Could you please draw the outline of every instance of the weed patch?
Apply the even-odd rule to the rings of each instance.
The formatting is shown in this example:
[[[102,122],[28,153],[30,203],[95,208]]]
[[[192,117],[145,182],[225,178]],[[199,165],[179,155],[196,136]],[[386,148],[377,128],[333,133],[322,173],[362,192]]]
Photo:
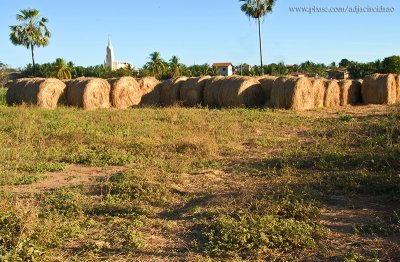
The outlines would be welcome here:
[[[327,232],[321,227],[292,219],[282,219],[275,216],[265,216],[246,214],[244,215],[233,215],[220,217],[211,223],[204,233],[206,240],[206,247],[209,252],[219,255],[231,255],[236,252],[245,256],[270,249],[284,251],[296,249],[303,250],[308,249],[312,249],[316,247],[319,239]]]
[[[38,258],[43,254],[42,250],[37,246],[35,242],[31,237],[24,229],[24,225],[22,219],[12,212],[6,212],[0,211],[0,261],[34,261]]]
[[[81,195],[70,190],[65,189],[61,189],[53,192],[46,193],[40,197],[42,197],[41,201],[41,216],[46,217],[51,216],[54,214],[60,215],[69,218],[75,218],[79,216],[83,213],[83,208],[80,201]]]
[[[67,164],[63,163],[41,162],[38,162],[40,163],[25,163],[17,168],[17,170],[23,172],[36,173],[55,172],[64,170]]]
[[[75,151],[72,151],[69,155],[64,157],[63,161],[74,164],[80,164],[88,166],[123,166],[130,163],[131,159],[130,154],[125,151],[121,150],[117,150],[104,148],[94,148],[90,149],[79,149]]]

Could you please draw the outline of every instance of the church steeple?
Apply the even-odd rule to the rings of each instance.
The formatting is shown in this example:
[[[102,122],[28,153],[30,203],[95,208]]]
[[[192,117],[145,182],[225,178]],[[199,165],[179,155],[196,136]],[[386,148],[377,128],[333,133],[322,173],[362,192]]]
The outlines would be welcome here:
[[[115,58],[113,49],[110,38],[108,41],[107,51],[106,62],[106,66],[110,68],[111,70],[115,70]]]

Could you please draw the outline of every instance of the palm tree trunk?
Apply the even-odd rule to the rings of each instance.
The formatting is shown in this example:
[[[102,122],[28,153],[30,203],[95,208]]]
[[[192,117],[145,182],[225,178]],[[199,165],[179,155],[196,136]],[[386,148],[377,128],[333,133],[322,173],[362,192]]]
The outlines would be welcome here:
[[[262,45],[262,40],[261,27],[261,23],[260,18],[258,18],[258,22],[259,36],[259,40],[260,56],[260,60],[261,68],[260,75],[262,76],[264,74],[263,71],[263,62]]]
[[[32,60],[33,68],[35,71],[35,65],[34,50],[34,46],[35,45],[31,44],[31,50]]]

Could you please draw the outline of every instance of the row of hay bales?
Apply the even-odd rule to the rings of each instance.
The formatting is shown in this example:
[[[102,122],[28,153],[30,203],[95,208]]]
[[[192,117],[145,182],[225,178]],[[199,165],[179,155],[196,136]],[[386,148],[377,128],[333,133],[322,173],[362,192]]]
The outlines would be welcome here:
[[[200,105],[219,108],[226,107],[259,107],[264,105],[268,107],[289,109],[299,111],[325,107],[333,107],[363,104],[389,104],[400,103],[400,76],[375,74],[366,77],[362,80],[328,80],[320,78],[272,77],[274,76],[254,77],[231,76],[227,77],[212,77],[208,76],[195,78],[179,77],[160,82],[154,78],[148,77],[137,80],[131,77],[125,77],[105,80],[97,78],[81,78],[63,81],[51,78],[47,79],[37,78],[16,80],[8,89],[6,97],[8,104],[30,104],[45,108],[55,108],[60,104],[79,107],[89,110],[112,107],[122,109],[143,105],[158,106],[170,106],[178,103],[187,106],[195,106]]]
[[[321,78],[310,78],[278,77],[267,76],[260,78],[259,81],[263,87],[265,97],[266,105],[270,107],[297,110],[306,110],[325,107],[329,108],[350,105],[373,104],[390,104],[400,103],[400,75],[386,74],[374,74],[365,77],[363,80],[329,80]]]
[[[148,77],[138,80],[131,77],[123,77],[121,78],[115,78],[106,80],[98,78],[80,78],[62,81],[52,78],[25,78],[16,80],[8,89],[6,96],[6,100],[9,105],[22,105],[20,104],[34,105],[39,107],[53,109],[60,105],[64,105],[78,107],[88,110],[92,110],[102,108],[108,108],[112,107],[120,109],[125,109],[142,104],[153,105],[159,104],[161,86],[159,81],[152,77]]]

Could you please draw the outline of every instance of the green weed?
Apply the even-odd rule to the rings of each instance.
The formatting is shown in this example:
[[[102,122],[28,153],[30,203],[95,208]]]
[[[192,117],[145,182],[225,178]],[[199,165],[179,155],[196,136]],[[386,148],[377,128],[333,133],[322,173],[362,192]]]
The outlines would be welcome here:
[[[6,95],[7,89],[3,88],[0,87],[0,106],[5,106],[7,105],[6,100]]]
[[[66,166],[66,164],[64,163],[41,162],[38,163],[36,162],[32,163],[25,163],[18,167],[17,166],[17,170],[22,172],[37,173],[53,172],[62,171]]]
[[[283,219],[273,216],[265,216],[246,214],[243,215],[238,214],[227,216],[221,216],[211,223],[204,233],[206,240],[206,244],[207,250],[214,254],[221,255],[228,255],[233,252],[237,252],[243,255],[250,255],[268,249],[272,249],[286,251],[296,249],[314,249],[317,245],[318,241],[326,232],[323,228],[310,224],[292,219]]]
[[[34,239],[32,239],[29,233],[25,232],[25,228],[22,219],[12,212],[6,212],[0,211],[0,261],[36,261],[43,253],[40,247],[37,246]]]
[[[73,191],[65,189],[61,189],[53,192],[46,193],[41,196],[41,215],[44,217],[48,217],[54,214],[64,216],[68,218],[75,218],[83,214],[83,207],[80,200],[81,195]]]

